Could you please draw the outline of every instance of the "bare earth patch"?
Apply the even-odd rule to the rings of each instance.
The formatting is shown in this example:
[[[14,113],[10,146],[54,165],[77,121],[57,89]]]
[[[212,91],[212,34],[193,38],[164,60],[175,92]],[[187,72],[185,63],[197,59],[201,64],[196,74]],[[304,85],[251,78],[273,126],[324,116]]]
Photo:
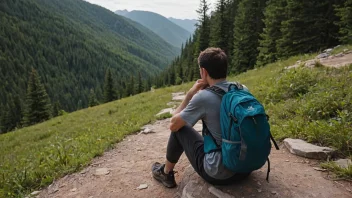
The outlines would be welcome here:
[[[331,67],[338,68],[350,65],[352,64],[352,51],[347,51],[347,52],[334,55],[328,56],[324,58],[318,58],[310,60],[303,62],[299,61],[294,65],[288,67],[285,69],[289,69],[296,68],[302,65],[306,67],[314,67],[317,62],[327,67]]]

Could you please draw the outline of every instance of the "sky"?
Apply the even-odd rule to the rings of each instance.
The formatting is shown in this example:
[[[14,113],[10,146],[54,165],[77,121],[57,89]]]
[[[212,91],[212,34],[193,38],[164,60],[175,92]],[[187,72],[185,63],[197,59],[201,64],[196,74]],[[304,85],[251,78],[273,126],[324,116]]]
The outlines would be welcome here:
[[[88,2],[99,5],[108,9],[112,11],[121,10],[127,9],[128,11],[135,10],[141,10],[154,12],[162,15],[166,17],[171,17],[181,19],[197,19],[198,17],[196,11],[198,8],[201,0],[85,0]],[[216,4],[216,0],[208,0],[212,7]]]

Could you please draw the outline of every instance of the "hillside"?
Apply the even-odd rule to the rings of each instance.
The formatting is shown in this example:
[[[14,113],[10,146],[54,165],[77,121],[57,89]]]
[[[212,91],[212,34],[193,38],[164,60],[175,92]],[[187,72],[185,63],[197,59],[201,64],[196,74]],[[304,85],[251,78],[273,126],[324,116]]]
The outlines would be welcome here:
[[[0,86],[0,106],[9,105],[10,110],[14,108],[12,104],[22,107],[26,93],[28,78],[32,67],[36,69],[41,77],[52,103],[59,101],[64,111],[73,111],[88,105],[89,90],[93,88],[99,100],[102,98],[102,89],[106,70],[110,67],[118,87],[123,82],[129,81],[132,76],[136,77],[140,72],[144,79],[159,72],[166,67],[171,60],[179,53],[177,48],[170,45],[154,33],[143,26],[119,16],[108,10],[81,0],[54,0],[50,1],[44,0],[2,0],[0,4],[0,13],[1,17],[0,28],[0,78],[2,82]]]
[[[199,76],[198,72],[199,66],[195,60],[198,58],[198,52],[202,51],[209,47],[218,47],[225,51],[229,58],[230,65],[229,72],[233,74],[238,74],[254,68],[263,66],[269,63],[288,58],[295,55],[310,53],[317,53],[323,50],[334,47],[341,44],[352,44],[352,19],[351,14],[352,0],[345,1],[341,0],[332,1],[326,0],[303,1],[297,0],[252,0],[230,1],[219,0],[213,5],[215,10],[209,10],[209,4],[205,1],[201,1],[198,11],[199,23],[195,32],[191,39],[185,44],[180,56],[173,60],[167,71],[165,71],[154,80],[157,87],[161,87],[169,85],[175,85],[197,79]]]
[[[117,11],[114,13],[121,15],[139,23],[143,25],[152,31],[157,34],[166,41],[178,48],[181,48],[181,45],[187,41],[191,35],[192,34],[188,31],[177,25],[166,18],[156,13],[145,11],[139,11],[135,10],[135,11],[128,12],[127,13],[125,9],[124,11]]]
[[[48,185],[55,179],[72,172],[77,172],[87,165],[94,157],[99,156],[106,150],[113,148],[115,143],[121,141],[126,135],[139,131],[140,127],[157,119],[154,115],[167,106],[173,92],[186,91],[191,87],[193,83],[188,83],[183,85],[159,89],[95,107],[64,115],[43,123],[0,136],[0,176],[0,195],[24,195],[34,189]],[[288,70],[284,67],[295,65],[298,60],[302,61],[310,59],[317,55],[308,55],[296,56],[289,59],[270,64],[265,67],[249,71],[240,75],[230,77],[229,81],[238,81],[246,85],[250,90],[265,106],[269,115],[273,135],[279,140],[288,137],[301,138],[317,144],[337,148],[339,156],[350,156],[352,136],[350,126],[352,120],[351,107],[352,89],[351,78],[352,66],[341,68],[326,68],[317,64],[318,67],[310,68],[299,68]],[[351,178],[352,174],[346,170],[339,170],[342,178]],[[352,50],[351,46],[342,46],[336,53],[346,48]],[[138,152],[148,152],[142,150]]]
[[[174,23],[183,28],[189,32],[193,33],[196,29],[196,26],[195,26],[198,22],[197,20],[193,19],[178,19],[170,17],[171,18],[168,18],[170,21]]]

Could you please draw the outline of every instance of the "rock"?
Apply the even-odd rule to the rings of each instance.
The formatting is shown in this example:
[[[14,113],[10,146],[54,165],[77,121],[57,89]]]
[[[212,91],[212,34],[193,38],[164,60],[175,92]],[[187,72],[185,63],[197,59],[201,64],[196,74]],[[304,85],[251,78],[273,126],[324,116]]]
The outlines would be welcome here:
[[[315,58],[320,59],[329,57],[329,54],[327,53],[322,53],[320,54]]]
[[[334,47],[334,49],[338,48],[342,45],[336,45],[338,46]]]
[[[74,192],[77,190],[77,189],[78,188],[74,188],[69,191]]]
[[[330,148],[326,147],[321,147],[311,144],[299,139],[294,139],[288,138],[284,140],[284,143],[287,148],[291,153],[299,156],[308,158],[313,159],[326,159],[334,154],[334,150]]]
[[[41,191],[35,191],[30,194],[31,196],[35,196],[39,194]]]
[[[159,116],[163,114],[168,113],[173,114],[171,113],[175,110],[172,108],[169,108],[161,110],[158,114],[155,115],[158,116]]]
[[[349,168],[347,167],[352,166],[352,161],[349,159],[340,159],[334,162],[340,167],[343,168]]]
[[[140,134],[145,134],[154,133],[156,132],[151,129],[147,127],[148,128],[146,128],[139,133]],[[130,140],[129,139],[129,141],[130,141]]]
[[[317,61],[318,60],[309,60],[305,62],[304,66],[307,67],[314,67],[316,65]]]
[[[185,98],[185,92],[178,92],[176,93],[172,93],[172,100],[175,101],[183,101]]]
[[[60,190],[56,187],[57,188],[53,188],[50,192],[49,194],[53,194],[59,191]]]
[[[176,101],[183,101],[184,100],[186,96],[185,95],[182,95],[178,96],[173,97],[173,99],[171,100]]]
[[[88,171],[88,169],[85,169],[81,171],[80,174],[86,174]]]
[[[147,189],[148,187],[148,185],[146,184],[141,184],[138,188],[137,186],[137,190]]]
[[[334,55],[334,57],[343,57],[345,55],[343,53],[339,53],[339,54]]]
[[[344,53],[348,52],[348,49],[344,49],[343,52]]]
[[[330,48],[323,51],[325,53],[330,53],[333,49]]]
[[[94,173],[94,175],[99,176],[101,176],[109,174],[111,172],[106,168],[100,168],[95,170],[97,171]]]
[[[194,181],[189,181],[191,182],[188,182],[186,186],[183,189],[181,198],[195,198],[199,197],[200,194],[202,190],[202,185],[201,185],[198,183]]]
[[[327,171],[327,169],[323,169],[318,167],[313,167],[314,170],[323,172]]]
[[[209,192],[218,198],[234,198],[234,197],[226,193],[225,193],[218,189],[213,186],[212,186],[208,188]]]

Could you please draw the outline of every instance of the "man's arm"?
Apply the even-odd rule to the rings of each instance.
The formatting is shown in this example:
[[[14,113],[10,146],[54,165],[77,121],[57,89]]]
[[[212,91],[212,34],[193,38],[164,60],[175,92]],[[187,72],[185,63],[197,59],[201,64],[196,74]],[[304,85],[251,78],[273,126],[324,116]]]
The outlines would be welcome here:
[[[200,90],[206,86],[206,84],[201,80],[197,80],[197,81],[193,86],[187,93],[185,98],[182,102],[180,106],[173,112],[173,116],[171,119],[170,127],[169,127],[172,132],[176,132],[177,131],[181,128],[186,125],[186,122],[182,119],[180,115],[181,111],[185,109],[195,94]]]

